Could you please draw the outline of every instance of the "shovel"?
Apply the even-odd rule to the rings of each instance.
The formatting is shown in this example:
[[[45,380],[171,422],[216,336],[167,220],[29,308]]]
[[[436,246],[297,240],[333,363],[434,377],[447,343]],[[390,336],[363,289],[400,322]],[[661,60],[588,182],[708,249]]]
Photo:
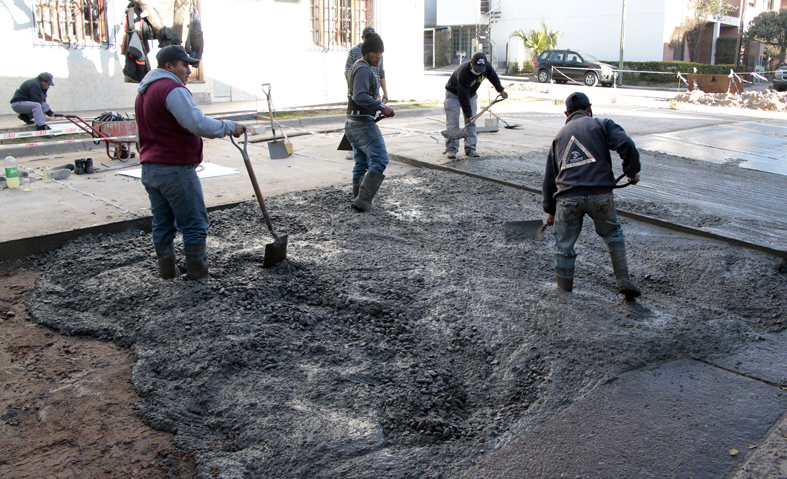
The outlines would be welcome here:
[[[523,125],[517,124],[511,125],[509,124],[502,118],[490,110],[490,114],[491,114],[504,123],[504,127],[507,129],[516,129],[521,127]]]
[[[237,144],[232,136],[230,136],[231,141],[241,153],[252,183],[255,194],[262,211],[265,222],[270,232],[274,238],[274,243],[266,244],[263,262],[263,268],[271,267],[286,258],[287,242],[289,236],[285,235],[280,237],[275,233],[268,213],[252,166],[247,151],[247,145],[248,143],[247,134],[244,130],[244,144],[242,148]]]
[[[353,149],[351,144],[345,132],[342,138],[338,147],[337,150],[342,151],[352,151]],[[375,124],[384,118],[381,114],[374,119]]]
[[[512,243],[543,240],[545,228],[548,226],[540,220],[517,221],[505,222],[503,226],[505,241],[507,244]],[[621,185],[616,185],[612,188],[621,188],[629,186],[632,183],[628,182]],[[616,180],[617,184],[626,174],[622,174]]]
[[[293,146],[282,129],[283,140],[277,140],[276,138],[274,121],[273,116],[273,108],[271,98],[271,85],[267,83],[262,85],[262,89],[267,98],[269,116],[271,123],[271,128],[273,136],[273,140],[268,143],[269,154],[271,159],[283,159],[289,157],[293,151]],[[268,88],[267,92],[265,89],[266,85]]]
[[[457,140],[469,137],[467,129],[470,125],[474,124],[477,119],[490,108],[495,104],[504,100],[498,95],[492,102],[481,110],[476,116],[472,118],[471,122],[462,129],[457,128],[444,130],[441,133],[443,137],[449,140]]]

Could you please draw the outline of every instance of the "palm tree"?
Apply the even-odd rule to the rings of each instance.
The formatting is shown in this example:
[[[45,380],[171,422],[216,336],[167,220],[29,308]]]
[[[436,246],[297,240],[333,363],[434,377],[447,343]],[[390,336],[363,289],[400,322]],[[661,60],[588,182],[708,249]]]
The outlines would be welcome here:
[[[533,62],[538,56],[542,52],[556,47],[562,32],[558,31],[550,31],[544,21],[545,20],[541,20],[541,30],[532,30],[527,34],[521,29],[514,32],[513,35],[522,39],[526,48],[530,51],[530,61]]]

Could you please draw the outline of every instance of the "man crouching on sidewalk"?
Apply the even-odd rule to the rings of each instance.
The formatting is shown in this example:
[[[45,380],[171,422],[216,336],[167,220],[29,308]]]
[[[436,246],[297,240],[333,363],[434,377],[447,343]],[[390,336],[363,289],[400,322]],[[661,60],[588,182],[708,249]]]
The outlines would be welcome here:
[[[194,280],[208,279],[209,273],[207,263],[206,240],[209,223],[202,190],[196,171],[203,158],[203,137],[220,138],[230,134],[238,138],[244,133],[245,126],[225,120],[221,121],[208,118],[197,108],[190,92],[185,86],[191,72],[190,65],[198,64],[199,60],[189,57],[182,46],[172,45],[162,49],[157,53],[158,68],[148,73],[141,82],[135,106],[143,184],[149,196],[153,215],[152,234],[161,277],[167,279],[179,276],[181,272],[177,268],[173,241],[179,228],[182,232],[188,278]]]
[[[383,174],[389,161],[383,137],[374,120],[377,111],[381,111],[384,117],[393,117],[395,113],[378,98],[379,87],[371,66],[377,66],[384,50],[383,40],[375,33],[369,33],[361,47],[362,58],[355,62],[348,74],[348,106],[345,133],[353,149],[355,164],[353,171],[353,208],[361,212],[371,211],[372,201],[385,177]]]

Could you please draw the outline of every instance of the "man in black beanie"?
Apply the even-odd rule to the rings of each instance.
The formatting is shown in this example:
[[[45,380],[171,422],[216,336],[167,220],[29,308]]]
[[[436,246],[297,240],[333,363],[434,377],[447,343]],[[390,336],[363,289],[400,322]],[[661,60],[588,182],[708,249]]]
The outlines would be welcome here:
[[[394,111],[383,103],[379,97],[379,85],[371,67],[378,65],[384,49],[383,41],[377,33],[369,33],[361,47],[362,58],[355,62],[350,70],[348,77],[348,103],[345,133],[353,149],[355,164],[353,171],[353,209],[363,212],[372,210],[372,201],[385,177],[383,173],[387,166],[389,160],[383,137],[374,120],[379,110],[385,118],[394,117]]]

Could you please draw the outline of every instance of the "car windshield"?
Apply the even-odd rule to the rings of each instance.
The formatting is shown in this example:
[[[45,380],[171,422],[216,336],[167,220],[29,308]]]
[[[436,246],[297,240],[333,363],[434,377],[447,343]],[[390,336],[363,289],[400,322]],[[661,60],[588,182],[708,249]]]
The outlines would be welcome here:
[[[600,62],[597,58],[590,54],[582,52],[578,52],[583,58],[586,62],[593,62],[600,63]]]

